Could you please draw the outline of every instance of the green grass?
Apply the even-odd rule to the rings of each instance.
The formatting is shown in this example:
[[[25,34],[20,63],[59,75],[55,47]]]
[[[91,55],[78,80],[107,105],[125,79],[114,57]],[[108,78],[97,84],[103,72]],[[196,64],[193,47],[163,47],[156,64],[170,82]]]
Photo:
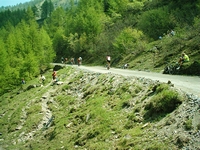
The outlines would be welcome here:
[[[145,108],[147,110],[144,116],[146,117],[144,118],[154,117],[158,117],[166,114],[171,112],[177,108],[182,102],[182,98],[178,93],[178,92],[174,90],[169,88],[169,85],[165,84],[161,84],[156,87],[155,94],[146,105]]]
[[[47,86],[51,81],[51,71],[49,71],[44,75],[48,78],[47,80],[46,87],[39,87],[17,94],[17,90],[12,92],[12,99],[9,94],[3,95],[0,99],[1,106],[7,106],[0,109],[1,114],[5,114],[0,118],[1,133],[2,132],[4,140],[0,142],[4,149],[53,149],[83,149],[87,148],[92,149],[161,149],[161,148],[165,149],[170,140],[162,141],[162,143],[157,140],[153,141],[148,137],[154,137],[154,133],[148,132],[146,131],[152,126],[147,126],[146,128],[142,128],[143,125],[148,122],[155,122],[153,117],[155,111],[159,118],[164,113],[168,114],[168,109],[171,108],[175,109],[181,101],[181,97],[166,84],[161,84],[156,87],[150,97],[146,96],[149,94],[149,90],[144,90],[152,88],[152,84],[148,88],[141,82],[133,80],[127,80],[120,76],[120,80],[116,81],[114,76],[105,74],[87,74],[72,68],[68,67],[58,71],[59,76],[62,77],[63,85]],[[50,97],[54,100],[47,103],[49,109],[55,117],[52,126],[44,130],[37,130],[38,125],[42,119],[43,115],[41,113],[41,97],[50,90],[51,92]],[[23,142],[17,142],[22,133],[25,134],[35,130],[34,140],[29,139]],[[145,113],[151,117],[145,120],[141,119]],[[26,85],[27,86],[37,82],[37,78]],[[20,124],[24,126],[19,130],[15,130]],[[79,93],[81,93],[83,97],[78,98]],[[23,117],[23,109],[27,113]],[[24,118],[24,123],[20,122],[22,118]],[[91,79],[87,78],[92,75]],[[143,107],[147,108],[144,111]]]
[[[191,130],[193,128],[192,125],[192,119],[189,119],[185,121],[184,124],[186,130]]]

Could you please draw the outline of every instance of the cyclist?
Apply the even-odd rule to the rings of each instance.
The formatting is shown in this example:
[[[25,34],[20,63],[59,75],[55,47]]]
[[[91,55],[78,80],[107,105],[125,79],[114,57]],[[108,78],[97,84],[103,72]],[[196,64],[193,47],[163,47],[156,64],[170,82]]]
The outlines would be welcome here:
[[[68,58],[65,58],[65,64],[67,64]]]
[[[75,64],[74,58],[72,57],[70,61],[71,61],[71,65]]]
[[[110,55],[107,55],[106,57],[107,65],[107,69],[110,69],[110,63],[111,59]]]
[[[79,67],[82,63],[82,57],[79,57],[77,61],[78,61],[78,65]]]

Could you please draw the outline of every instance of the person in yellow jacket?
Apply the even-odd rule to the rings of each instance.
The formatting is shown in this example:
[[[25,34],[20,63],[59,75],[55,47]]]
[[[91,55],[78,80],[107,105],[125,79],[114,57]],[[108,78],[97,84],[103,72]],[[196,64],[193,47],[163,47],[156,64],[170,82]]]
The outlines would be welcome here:
[[[176,69],[179,69],[183,63],[188,62],[189,62],[189,56],[187,54],[183,53],[182,54],[179,60],[179,64],[180,66]]]
[[[181,58],[180,56],[179,64],[181,65],[185,62],[189,62],[189,58],[188,55],[187,55],[184,53],[183,52]]]

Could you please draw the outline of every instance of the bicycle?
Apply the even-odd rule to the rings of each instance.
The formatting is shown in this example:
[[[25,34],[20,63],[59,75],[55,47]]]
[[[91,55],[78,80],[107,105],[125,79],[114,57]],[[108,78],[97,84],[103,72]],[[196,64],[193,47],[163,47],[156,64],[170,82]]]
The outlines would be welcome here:
[[[175,63],[177,64],[171,64],[167,65],[164,69],[163,74],[169,74],[173,75],[174,74],[178,74],[180,66],[178,65],[180,64]]]

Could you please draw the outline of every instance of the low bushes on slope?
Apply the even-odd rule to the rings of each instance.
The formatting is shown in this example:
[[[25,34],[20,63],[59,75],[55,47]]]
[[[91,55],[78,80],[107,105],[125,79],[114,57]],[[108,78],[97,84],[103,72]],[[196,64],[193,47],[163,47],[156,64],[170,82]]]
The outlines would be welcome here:
[[[177,91],[170,89],[168,84],[161,84],[155,87],[154,95],[155,94],[146,105],[145,108],[146,112],[144,116],[146,117],[144,118],[149,118],[156,117],[160,116],[162,114],[166,114],[171,112],[175,110],[182,102],[182,100]]]

